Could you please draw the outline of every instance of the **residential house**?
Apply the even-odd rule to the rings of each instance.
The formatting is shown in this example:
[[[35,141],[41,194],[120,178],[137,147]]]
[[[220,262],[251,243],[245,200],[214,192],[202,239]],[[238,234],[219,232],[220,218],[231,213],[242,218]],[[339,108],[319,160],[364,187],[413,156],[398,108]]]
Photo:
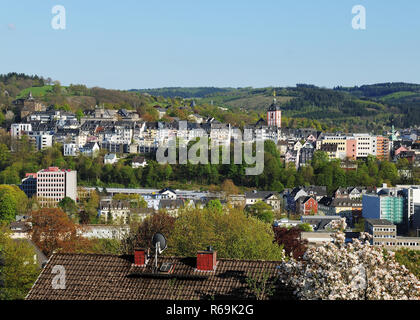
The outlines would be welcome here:
[[[184,200],[180,199],[161,199],[159,203],[159,210],[164,210],[169,214],[173,216],[177,216],[180,208],[184,207]]]
[[[254,204],[260,201],[264,202],[268,204],[272,207],[274,211],[280,211],[281,209],[281,198],[278,192],[272,191],[261,191],[253,190],[255,191],[247,192],[245,194],[245,205],[249,206]]]
[[[54,253],[28,294],[25,300],[174,300],[202,300],[213,299],[218,300],[255,299],[255,292],[249,285],[247,279],[263,272],[268,276],[266,286],[274,290],[276,299],[292,299],[291,291],[286,290],[275,281],[278,275],[278,266],[281,261],[258,261],[227,259],[217,258],[217,252],[210,247],[203,251],[198,251],[196,257],[180,257],[158,256],[156,262],[154,253],[149,255],[147,249],[135,249],[133,255],[127,256]],[[66,271],[66,285],[64,289],[56,290],[51,284],[56,274],[52,271],[55,265],[62,265]],[[174,286],[174,282],[182,282],[182,286]]]
[[[115,222],[125,224],[129,224],[130,212],[131,214],[130,207],[130,201],[126,200],[112,200],[111,198],[101,199],[100,201],[98,213],[98,217],[105,222],[109,222],[109,219],[112,219],[112,222]]]
[[[74,157],[78,155],[79,153],[79,147],[74,143],[63,144],[63,154],[66,158],[66,156],[70,156]]]
[[[328,231],[331,226],[331,222],[334,221],[339,220],[342,218],[339,216],[332,216],[312,215],[308,215],[306,216],[302,216],[301,219],[302,223],[310,224],[314,231]]]
[[[318,212],[318,203],[313,196],[301,196],[297,201],[296,207],[297,209],[296,213],[300,215],[316,215]]]
[[[99,154],[100,148],[98,143],[96,142],[88,142],[80,149],[80,153],[89,157],[95,157]]]
[[[118,162],[119,159],[118,158],[115,153],[109,153],[104,156],[104,164],[110,164],[112,165]]]
[[[146,161],[145,157],[141,156],[137,156],[132,159],[132,165],[131,163],[132,168],[136,169],[137,168],[141,167],[143,168],[147,165],[147,161]]]
[[[175,191],[173,189],[169,188],[165,188],[161,190],[160,189],[159,193],[163,200],[164,199],[168,199],[173,200],[177,199],[177,195]]]

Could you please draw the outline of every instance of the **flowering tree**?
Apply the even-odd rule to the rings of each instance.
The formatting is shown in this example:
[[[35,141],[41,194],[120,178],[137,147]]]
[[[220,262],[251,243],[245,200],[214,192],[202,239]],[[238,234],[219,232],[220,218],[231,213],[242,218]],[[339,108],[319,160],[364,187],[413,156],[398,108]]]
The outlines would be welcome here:
[[[280,264],[280,280],[286,285],[294,289],[294,293],[299,299],[310,300],[316,299],[335,300],[365,300],[420,299],[420,281],[403,266],[396,262],[393,253],[386,251],[382,248],[370,245],[369,240],[370,234],[362,233],[360,240],[354,239],[352,243],[346,244],[344,230],[346,226],[345,219],[335,221],[331,227],[338,231],[333,235],[334,241],[318,248],[308,248],[300,262],[292,258]]]

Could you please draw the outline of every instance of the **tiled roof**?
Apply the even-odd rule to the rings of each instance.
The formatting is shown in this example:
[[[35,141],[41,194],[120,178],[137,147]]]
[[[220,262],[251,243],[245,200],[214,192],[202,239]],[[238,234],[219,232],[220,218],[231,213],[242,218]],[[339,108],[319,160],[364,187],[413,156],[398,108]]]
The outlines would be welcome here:
[[[258,278],[265,274],[269,274],[269,282],[274,281],[278,272],[276,268],[280,263],[275,261],[258,261],[223,259],[218,259],[216,271],[206,272],[196,270],[196,258],[159,257],[158,270],[163,263],[170,263],[175,264],[172,273],[153,273],[154,262],[152,257],[146,267],[133,266],[133,256],[98,255],[82,254],[54,254],[25,299],[32,300],[162,300],[180,299],[185,300],[208,299],[238,299],[253,298],[253,292],[247,284],[247,277]],[[51,283],[56,274],[52,274],[52,268],[57,265],[65,267],[66,283],[66,289],[53,289]],[[279,297],[285,297],[287,291],[276,289]]]
[[[245,197],[248,199],[266,199],[273,195],[278,196],[278,193],[274,191],[251,191],[249,192],[245,192]]]
[[[374,226],[389,226],[394,225],[393,223],[388,220],[384,219],[366,219],[367,222]]]

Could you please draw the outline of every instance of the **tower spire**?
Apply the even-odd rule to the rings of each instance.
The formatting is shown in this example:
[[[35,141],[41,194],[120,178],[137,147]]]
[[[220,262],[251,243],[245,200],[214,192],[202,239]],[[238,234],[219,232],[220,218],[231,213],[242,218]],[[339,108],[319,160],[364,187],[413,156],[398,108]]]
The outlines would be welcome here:
[[[273,103],[276,103],[276,91],[274,88],[273,93]]]

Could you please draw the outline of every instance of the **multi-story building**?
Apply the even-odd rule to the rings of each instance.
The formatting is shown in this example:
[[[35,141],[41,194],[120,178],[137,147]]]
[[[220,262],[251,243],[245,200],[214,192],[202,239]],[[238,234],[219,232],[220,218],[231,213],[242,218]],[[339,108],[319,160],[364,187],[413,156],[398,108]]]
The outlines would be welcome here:
[[[296,212],[297,214],[306,216],[309,215],[316,215],[318,212],[318,203],[313,196],[301,196],[297,201],[296,208],[297,208]]]
[[[372,236],[371,244],[376,245],[389,245],[395,241],[397,233],[397,228],[393,223],[388,220],[384,219],[365,219],[365,231]]]
[[[365,158],[369,155],[374,155],[374,150],[376,150],[376,137],[373,137],[369,134],[365,134],[361,133],[359,134],[353,134],[353,135],[357,142],[356,155],[357,158]]]
[[[49,168],[41,170],[37,172],[37,196],[38,200],[42,206],[55,205],[63,199],[63,198],[68,197],[77,202],[77,172],[72,170],[62,170],[57,167],[49,167]]]
[[[393,223],[388,220],[384,219],[366,219],[365,224],[365,232],[369,233],[373,237],[370,241],[372,245],[384,246],[388,249],[393,250],[397,250],[401,248],[405,248],[417,250],[420,250],[420,238],[406,237],[401,237],[397,236],[397,227]]]
[[[37,194],[37,174],[35,173],[27,173],[24,179],[22,179],[21,183],[19,186],[20,188],[27,196],[29,198]]]
[[[390,152],[390,146],[389,139],[385,137],[381,136],[377,136],[376,139],[376,157],[381,160],[389,160]]]
[[[79,152],[79,147],[75,144],[73,143],[63,144],[63,152],[64,156],[77,156]]]
[[[317,141],[317,148],[328,153],[330,158],[338,158],[342,159],[346,158],[347,154],[346,152],[347,144],[347,136],[341,134],[337,134],[335,135],[324,135],[321,140]]]
[[[40,150],[50,147],[52,147],[53,141],[53,135],[49,134],[40,134],[32,137],[35,139],[37,149]]]
[[[404,197],[389,189],[383,189],[377,194],[367,194],[363,195],[362,200],[362,214],[364,218],[373,219],[386,219],[397,225],[404,226],[408,226],[408,219],[404,206]]]
[[[129,223],[130,213],[130,202],[127,200],[122,200],[102,199],[100,202],[100,208],[99,206],[98,216],[104,221],[108,222],[111,220],[118,223],[125,224]]]
[[[16,123],[11,125],[11,136],[14,138],[20,138],[22,135],[27,134],[32,131],[32,124],[28,123]]]
[[[357,156],[357,141],[355,138],[351,137],[347,137],[346,144],[346,158],[354,160],[356,160]]]
[[[268,191],[259,191],[253,190],[255,191],[247,192],[245,194],[245,204],[249,206],[254,204],[260,201],[262,201],[268,204],[272,207],[274,211],[280,211],[281,207],[281,200],[280,196],[277,192],[273,191],[274,192]]]

